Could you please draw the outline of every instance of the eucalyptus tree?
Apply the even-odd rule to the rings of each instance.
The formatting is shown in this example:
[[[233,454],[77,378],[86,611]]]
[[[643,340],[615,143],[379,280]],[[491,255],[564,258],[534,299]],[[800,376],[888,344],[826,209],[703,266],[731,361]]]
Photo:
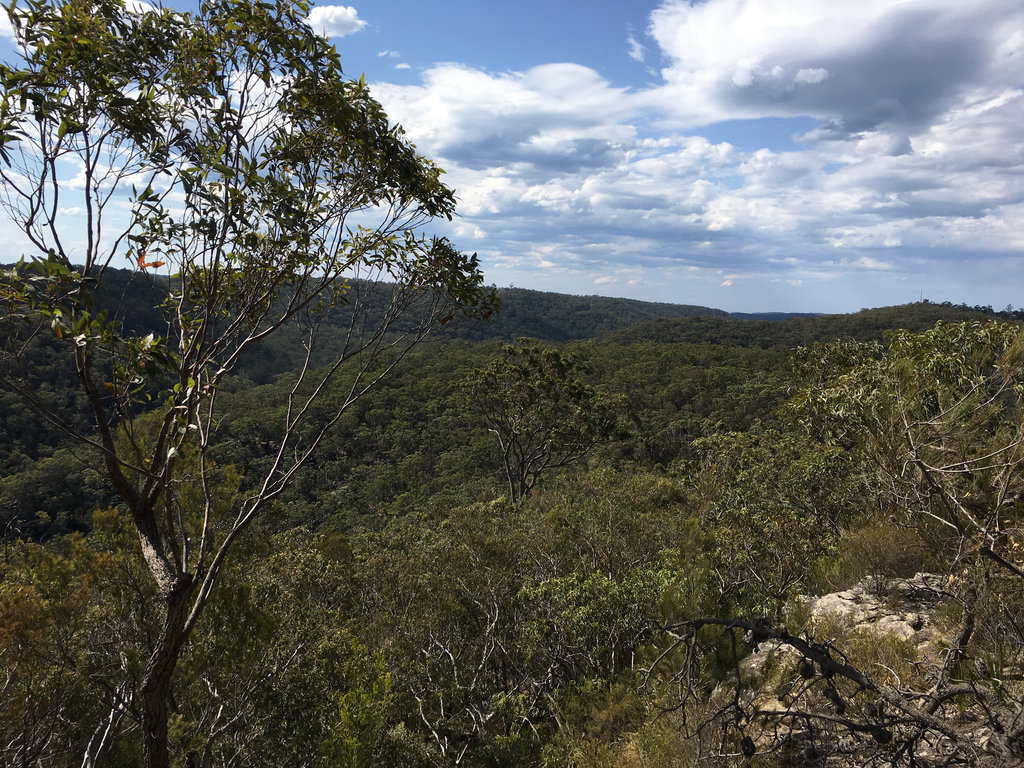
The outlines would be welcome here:
[[[463,390],[469,407],[496,438],[501,457],[502,467],[513,503],[522,501],[537,484],[541,476],[549,471],[579,463],[597,446],[610,440],[619,432],[626,409],[624,396],[597,391],[579,378],[586,366],[555,348],[529,339],[519,339],[515,345],[505,345],[501,354],[486,366],[472,372],[463,382]]]
[[[439,323],[492,312],[494,295],[484,287],[477,259],[421,232],[434,218],[454,215],[454,193],[441,182],[441,170],[418,154],[360,81],[345,77],[337,51],[306,25],[307,5],[293,1],[210,0],[193,14],[115,0],[26,0],[7,7],[16,52],[0,68],[0,205],[25,244],[24,258],[0,278],[1,380],[54,428],[98,452],[107,479],[131,516],[164,617],[130,709],[139,712],[147,766],[169,766],[168,709],[178,660],[237,539],[289,485],[343,413],[413,344]],[[246,353],[286,327],[299,334],[304,355],[277,430],[274,458],[260,476],[247,478],[229,504],[220,499],[210,452],[218,439],[219,389]],[[152,285],[160,328],[127,330],[117,308],[100,305],[107,270],[125,264]],[[90,415],[88,429],[58,399],[41,396],[24,351],[42,338],[66,358]],[[314,351],[327,315],[348,320],[328,365],[315,365]]]
[[[835,556],[841,532],[859,511],[869,492],[848,453],[797,434],[770,429],[714,434],[693,442],[698,459],[691,476],[694,518],[703,534],[703,553],[710,565],[709,574],[719,604],[780,619],[790,598],[807,591],[814,563]]]

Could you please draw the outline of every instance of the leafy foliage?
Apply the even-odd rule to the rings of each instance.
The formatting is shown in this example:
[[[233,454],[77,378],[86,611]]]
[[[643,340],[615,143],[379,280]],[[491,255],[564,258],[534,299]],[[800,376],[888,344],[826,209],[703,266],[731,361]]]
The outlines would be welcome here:
[[[921,333],[893,332],[887,348],[824,346],[815,368],[817,381],[799,394],[791,407],[816,434],[851,452],[872,484],[878,507],[874,520],[887,513],[890,523],[911,528],[946,570],[941,593],[960,610],[946,649],[936,661],[926,659],[919,648],[890,638],[836,637],[820,640],[813,625],[798,635],[785,626],[745,618],[699,617],[676,624],[672,632],[685,628],[661,658],[685,648],[685,660],[678,662],[686,706],[698,707],[698,689],[691,676],[704,660],[727,648],[735,665],[741,642],[789,647],[800,657],[799,677],[773,711],[743,693],[739,668],[734,677],[735,692],[705,721],[734,725],[733,740],[757,730],[765,751],[780,750],[797,735],[812,753],[823,748],[814,731],[846,735],[842,752],[859,762],[885,760],[897,765],[915,765],[922,756],[936,757],[948,765],[1011,765],[1024,758],[1024,733],[1018,681],[1023,639],[1016,617],[1024,592],[1021,550],[1020,466],[1022,459],[1022,335],[1019,327],[1005,322],[942,324]],[[955,726],[964,712],[981,723],[968,731]],[[996,661],[999,673],[993,676],[989,660]]]
[[[537,492],[519,506],[504,500],[451,510],[442,522],[399,519],[380,533],[357,540],[355,571],[360,594],[361,641],[383,649],[392,675],[393,695],[407,714],[406,729],[423,735],[436,764],[511,765],[534,764],[543,743],[562,720],[562,699],[578,686],[630,673],[640,646],[651,638],[651,617],[668,577],[659,554],[670,543],[680,495],[654,477],[625,478],[599,472],[561,489]],[[628,547],[614,548],[628,528],[632,530]]]
[[[775,430],[713,435],[695,442],[700,467],[693,474],[695,514],[705,535],[706,556],[714,574],[720,608],[751,612],[774,621],[781,620],[788,601],[808,590],[814,562],[834,557],[841,532],[859,512],[854,501],[864,496],[846,452]]]
[[[536,485],[543,473],[579,462],[599,443],[609,440],[615,433],[625,408],[625,398],[601,394],[577,378],[577,363],[557,350],[525,339],[502,349],[502,357],[473,373],[464,384],[470,409],[496,438],[512,502],[521,501]]]

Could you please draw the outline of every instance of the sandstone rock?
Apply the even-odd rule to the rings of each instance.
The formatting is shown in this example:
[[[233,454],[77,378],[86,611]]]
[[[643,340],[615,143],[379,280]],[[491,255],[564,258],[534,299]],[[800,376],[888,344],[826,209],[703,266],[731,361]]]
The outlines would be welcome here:
[[[878,594],[879,579],[872,577],[865,578],[849,589],[809,600],[809,608],[812,617],[820,617],[830,614],[837,615],[849,621],[855,630],[862,627],[870,627],[919,644],[930,642],[934,637],[934,628],[928,616],[945,598],[944,577],[936,574],[919,573],[910,579],[886,580],[884,594]]]

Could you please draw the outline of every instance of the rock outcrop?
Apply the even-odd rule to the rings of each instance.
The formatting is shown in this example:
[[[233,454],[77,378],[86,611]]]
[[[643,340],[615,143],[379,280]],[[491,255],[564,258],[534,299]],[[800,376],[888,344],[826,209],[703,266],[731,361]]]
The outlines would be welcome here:
[[[885,701],[885,694],[807,660],[794,646],[794,637],[826,651],[833,659],[861,670],[890,691],[928,690],[933,684],[932,674],[941,667],[950,643],[950,629],[934,619],[939,608],[950,599],[944,576],[920,573],[909,579],[867,578],[846,590],[804,600],[800,627],[778,627],[770,631],[773,638],[755,644],[738,665],[739,687],[735,673],[717,687],[713,699],[724,713],[728,708],[743,713],[739,719],[766,765],[846,768],[858,765],[940,765],[950,759],[961,739],[944,736],[954,731],[964,735],[978,766],[1001,764],[985,747],[992,734],[981,713],[968,707],[957,712],[934,711],[929,739],[917,739],[908,753],[906,745],[917,722],[898,710],[896,700]],[[913,696],[907,702],[924,708]]]
[[[932,612],[949,597],[944,591],[945,577],[935,574],[919,573],[909,579],[883,579],[879,577],[868,577],[846,590],[818,597],[805,598],[810,625],[839,622],[844,626],[845,634],[874,632],[913,642],[926,656],[935,651],[940,635],[935,629]],[[779,654],[790,657],[795,664],[799,655],[788,646],[777,641],[761,643],[755,651],[744,658],[739,667],[742,677],[761,677],[770,666],[777,666]]]
[[[944,591],[945,577],[935,574],[919,573],[910,579],[884,579],[880,577],[869,577],[848,589],[809,600],[808,607],[812,618],[834,615],[847,618],[854,628],[871,628],[891,634],[904,640],[912,639],[919,644],[930,642],[935,635],[930,613],[949,596]]]

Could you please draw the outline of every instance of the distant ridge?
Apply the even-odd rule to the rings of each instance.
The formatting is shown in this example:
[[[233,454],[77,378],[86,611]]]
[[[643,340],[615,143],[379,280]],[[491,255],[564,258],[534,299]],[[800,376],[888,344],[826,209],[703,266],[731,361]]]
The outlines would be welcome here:
[[[677,304],[590,295],[581,296],[511,287],[498,289],[502,304],[499,313],[488,322],[452,324],[441,337],[471,341],[511,341],[520,337],[535,338],[552,344],[602,338],[614,343],[655,342],[713,343],[729,346],[794,346],[835,338],[880,339],[886,329],[901,328],[921,331],[939,320],[956,321],[996,316],[1024,320],[1024,311],[998,313],[987,307],[924,301],[845,314],[785,312],[732,313],[701,305]],[[126,326],[138,332],[165,332],[165,321],[155,305],[168,289],[167,277],[155,276],[146,280],[130,270],[111,268],[106,271],[104,289],[100,295],[100,305],[115,308]],[[258,383],[292,367],[298,346],[286,331],[261,348]],[[340,307],[327,324],[346,325],[346,310]],[[380,291],[386,305],[387,284],[380,284],[368,296]],[[417,320],[412,316],[398,324],[396,331]],[[279,358],[272,365],[267,358]]]
[[[779,345],[790,348],[841,338],[863,341],[883,340],[887,331],[900,328],[918,332],[932,326],[938,321],[959,322],[997,316],[990,309],[924,302],[863,310],[851,314],[798,315],[776,320],[740,319],[736,317],[700,317],[648,320],[613,332],[604,337],[605,341],[626,345],[644,342],[714,344],[726,346],[768,348]]]
[[[502,302],[499,314],[489,322],[459,328],[454,335],[467,340],[503,339],[508,341],[524,336],[559,343],[598,337],[646,321],[698,317],[729,319],[731,315],[726,311],[703,306],[649,302],[640,300],[594,296],[579,296],[517,288],[498,289]]]
[[[734,312],[730,315],[737,319],[755,321],[767,321],[774,322],[796,318],[818,317],[824,313],[800,313],[778,312],[764,312],[754,313]]]

